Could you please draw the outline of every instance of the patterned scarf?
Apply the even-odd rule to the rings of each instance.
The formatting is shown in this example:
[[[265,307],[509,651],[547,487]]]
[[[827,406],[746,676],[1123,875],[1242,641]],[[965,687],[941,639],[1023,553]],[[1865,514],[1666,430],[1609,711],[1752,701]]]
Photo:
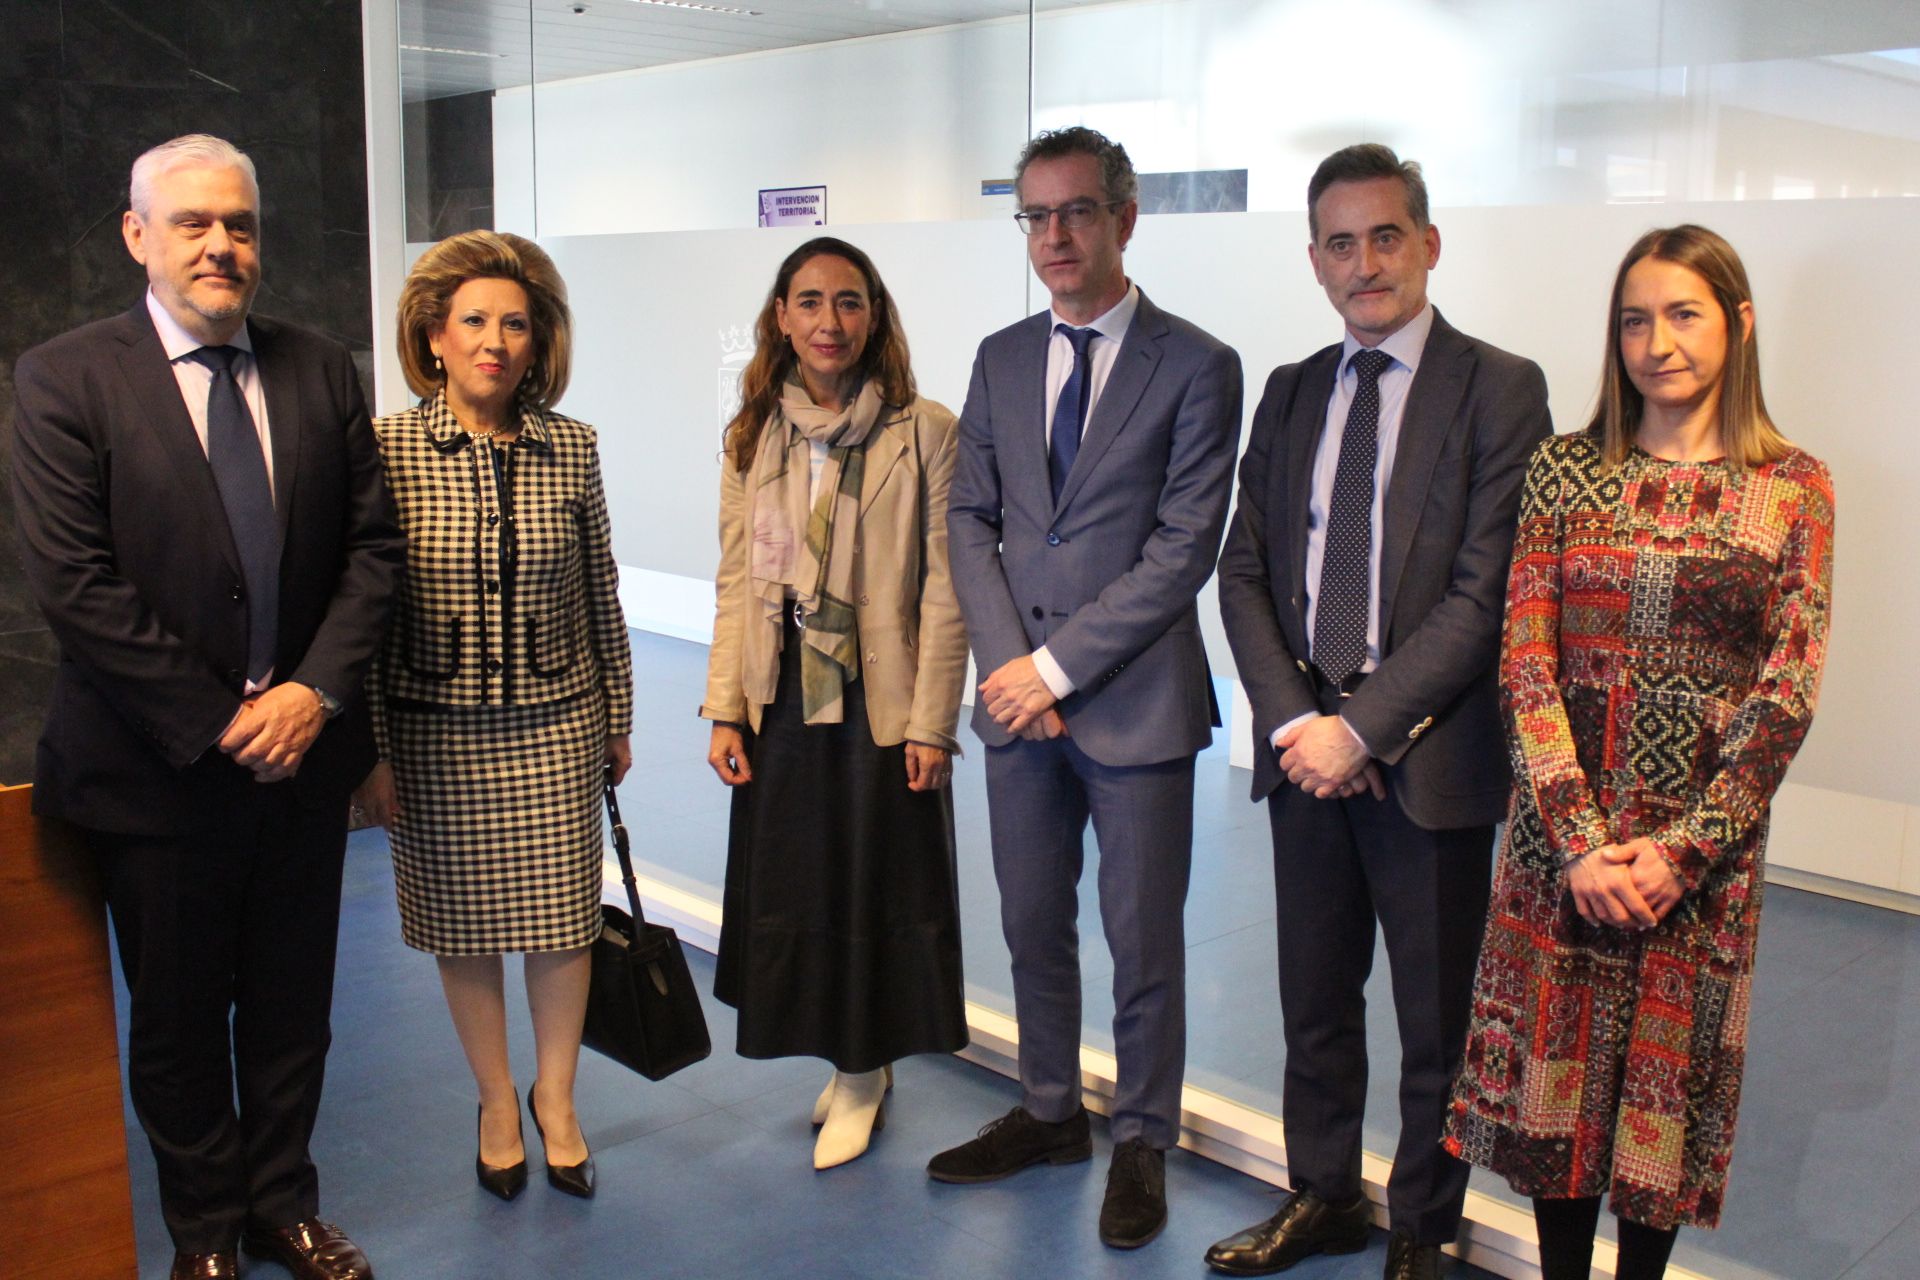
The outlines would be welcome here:
[[[842,412],[829,412],[814,403],[795,372],[784,385],[780,405],[763,430],[749,482],[751,496],[749,582],[752,593],[762,601],[763,624],[773,629],[777,651],[789,592],[802,637],[802,693],[805,724],[842,723],[845,685],[859,677],[859,640],[850,596],[855,540],[865,464],[865,442],[884,409],[877,386],[870,379]],[[826,443],[829,452],[821,471],[818,502],[811,500],[811,443]]]

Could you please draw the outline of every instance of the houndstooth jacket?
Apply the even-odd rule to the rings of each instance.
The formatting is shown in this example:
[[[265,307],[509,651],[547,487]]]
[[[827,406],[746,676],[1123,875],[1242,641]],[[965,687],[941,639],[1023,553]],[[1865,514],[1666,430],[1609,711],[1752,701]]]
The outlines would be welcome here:
[[[605,699],[609,735],[630,733],[632,714],[631,662],[593,427],[555,413],[523,408],[520,438],[498,449],[473,440],[459,425],[442,395],[372,423],[408,544],[407,565],[393,621],[367,688],[382,758],[389,752],[385,707],[392,698],[447,707],[531,706],[597,694]]]

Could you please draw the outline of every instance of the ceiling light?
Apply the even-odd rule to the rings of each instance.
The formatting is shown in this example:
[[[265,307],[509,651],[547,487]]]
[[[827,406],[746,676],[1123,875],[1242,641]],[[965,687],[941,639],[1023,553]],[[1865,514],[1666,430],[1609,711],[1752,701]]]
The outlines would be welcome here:
[[[697,2],[697,0],[630,0],[638,4],[733,16],[761,16],[760,11],[730,6]]]
[[[438,54],[488,58],[505,58],[507,54],[484,51],[409,44],[400,44],[400,49],[407,51]]]

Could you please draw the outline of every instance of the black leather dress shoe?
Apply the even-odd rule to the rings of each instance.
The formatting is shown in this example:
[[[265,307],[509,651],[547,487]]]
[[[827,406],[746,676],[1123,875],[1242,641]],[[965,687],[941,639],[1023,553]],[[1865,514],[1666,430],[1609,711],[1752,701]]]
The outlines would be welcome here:
[[[1113,1248],[1130,1249],[1145,1245],[1159,1235],[1168,1219],[1163,1152],[1147,1146],[1137,1137],[1118,1144],[1114,1149],[1099,1224],[1101,1243]]]
[[[285,1227],[272,1229],[249,1227],[242,1236],[242,1248],[251,1256],[278,1262],[297,1280],[373,1280],[374,1272],[364,1253],[336,1225],[314,1218]]]
[[[1418,1245],[1406,1231],[1395,1230],[1390,1237],[1387,1259],[1383,1274],[1385,1280],[1439,1280],[1441,1253],[1439,1245]]]
[[[960,1185],[996,1181],[1038,1163],[1065,1164],[1089,1160],[1092,1153],[1089,1122],[1084,1108],[1058,1124],[1038,1120],[1020,1106],[982,1127],[975,1139],[933,1156],[927,1167],[931,1179]]]
[[[1210,1246],[1204,1260],[1213,1270],[1231,1275],[1254,1276],[1277,1273],[1316,1253],[1339,1254],[1358,1252],[1366,1247],[1371,1223],[1371,1208],[1364,1194],[1345,1205],[1334,1206],[1311,1191],[1294,1191],[1270,1219]]]
[[[564,1193],[585,1199],[592,1199],[595,1193],[595,1169],[593,1160],[590,1153],[585,1160],[574,1165],[558,1166],[548,1160],[546,1165],[547,1179],[550,1186]],[[527,1107],[544,1147],[546,1139],[538,1117],[534,1099],[534,1086],[530,1086],[527,1101]]]
[[[512,1201],[524,1190],[528,1181],[528,1168],[522,1139],[523,1158],[512,1165],[498,1166],[486,1164],[477,1149],[475,1163],[476,1178],[482,1189],[505,1201]],[[477,1110],[476,1127],[478,1131],[483,1110],[483,1106]],[[518,1100],[516,1095],[515,1102],[516,1123],[518,1128]]]
[[[176,1252],[169,1274],[169,1280],[233,1280],[240,1275],[237,1252],[232,1250],[209,1253]]]

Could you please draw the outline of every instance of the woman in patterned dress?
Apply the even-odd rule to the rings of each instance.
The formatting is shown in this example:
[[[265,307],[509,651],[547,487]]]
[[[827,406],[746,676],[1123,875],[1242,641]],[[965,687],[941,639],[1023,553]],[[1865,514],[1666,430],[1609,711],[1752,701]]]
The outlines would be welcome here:
[[[1600,405],[1586,431],[1546,441],[1533,458],[1525,485],[1507,603],[1501,682],[1516,783],[1496,872],[1466,1055],[1456,1082],[1445,1145],[1534,1198],[1544,1277],[1587,1277],[1602,1194],[1619,1217],[1620,1278],[1662,1275],[1679,1225],[1716,1226],[1722,1209],[1740,1087],[1770,800],[1810,723],[1826,648],[1834,500],[1826,467],[1785,440],[1769,419],[1761,393],[1750,288],[1739,258],[1723,238],[1695,225],[1648,232],[1625,256],[1613,286]]]
[[[961,971],[952,801],[948,786],[967,657],[965,633],[948,570],[945,510],[957,436],[953,414],[917,394],[904,333],[893,302],[870,259],[851,244],[824,237],[802,244],[782,262],[756,324],[757,351],[743,376],[741,409],[729,425],[722,467],[716,619],[703,716],[713,722],[708,763],[733,792],[716,996],[738,1009],[737,1050],[746,1057],[819,1056],[835,1067],[814,1108],[816,1169],[860,1156],[883,1121],[892,1061],[910,1054],[955,1051],[967,1042]]]
[[[569,1194],[591,1196],[595,1171],[573,1107],[573,1088],[588,989],[591,945],[599,931],[604,843],[599,801],[603,768],[618,780],[630,766],[631,668],[593,428],[551,411],[569,381],[570,323],[564,284],[547,253],[522,237],[479,230],[448,238],[422,255],[402,289],[398,349],[418,406],[373,423],[409,547],[407,572],[388,639],[367,684],[381,761],[356,797],[390,835],[404,941],[436,956],[449,1009],[480,1093],[476,1177],[485,1190],[511,1200],[527,1182],[526,1159],[506,1030],[502,952],[521,952],[538,1062],[526,1104],[545,1145],[548,1183]]]

